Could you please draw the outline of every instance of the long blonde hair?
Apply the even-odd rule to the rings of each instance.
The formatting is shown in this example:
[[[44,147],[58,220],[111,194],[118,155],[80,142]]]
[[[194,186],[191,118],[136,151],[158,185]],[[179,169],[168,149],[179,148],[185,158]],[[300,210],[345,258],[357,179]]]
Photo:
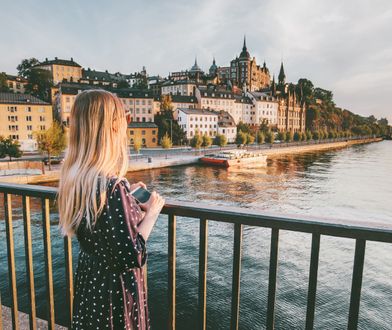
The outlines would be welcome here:
[[[57,200],[60,218],[59,225],[63,234],[71,236],[75,233],[84,216],[87,221],[87,227],[91,229],[102,210],[105,204],[108,179],[111,176],[117,176],[119,180],[126,174],[128,164],[127,143],[127,123],[122,102],[112,93],[102,90],[89,90],[81,93],[76,97],[70,116],[68,151],[60,172],[59,192]]]

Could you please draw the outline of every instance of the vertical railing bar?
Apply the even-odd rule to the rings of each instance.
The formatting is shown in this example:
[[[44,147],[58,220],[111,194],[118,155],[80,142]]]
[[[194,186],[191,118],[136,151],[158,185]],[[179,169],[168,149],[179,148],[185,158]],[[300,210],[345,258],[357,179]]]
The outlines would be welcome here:
[[[69,236],[65,236],[64,239],[65,264],[66,278],[66,284],[67,288],[66,290],[66,294],[68,313],[69,318],[68,319],[68,327],[71,328],[72,323],[73,301],[73,276],[72,253],[72,240]]]
[[[42,198],[42,214],[43,228],[44,250],[45,263],[46,285],[47,302],[48,314],[48,329],[55,329],[54,301],[53,281],[52,266],[51,243],[50,230],[50,220],[49,199],[46,198]]]
[[[365,253],[366,244],[366,240],[362,239],[357,239],[356,241],[353,271],[352,284],[350,302],[349,314],[348,325],[348,329],[351,330],[357,329],[358,320],[360,303],[363,272]]]
[[[32,248],[31,227],[30,204],[30,197],[23,195],[22,198],[23,213],[24,229],[25,251],[26,261],[26,268],[27,282],[29,294],[29,321],[31,330],[36,330],[36,312],[35,291],[34,278],[33,261]]]
[[[168,313],[169,311],[168,320],[168,329],[175,330],[176,300],[176,216],[173,214],[169,214],[169,218],[168,229],[169,229],[168,236],[168,301]]]
[[[312,236],[311,255],[309,275],[308,296],[307,302],[306,325],[305,329],[309,330],[313,329],[314,325],[314,318],[316,297],[317,285],[317,281],[319,260],[320,238],[320,234],[313,233]]]
[[[243,225],[235,223],[234,228],[234,237],[233,260],[233,264],[232,287],[232,293],[231,316],[231,330],[238,330],[239,318],[240,293],[240,282],[241,260],[242,238],[242,233]]]
[[[207,285],[207,268],[208,246],[208,220],[204,219],[200,219],[199,246],[199,329],[204,330],[206,329],[206,307]]]
[[[16,275],[15,263],[14,248],[13,229],[12,216],[12,202],[10,194],[4,193],[4,208],[5,212],[6,232],[7,247],[8,265],[8,269],[10,285],[11,297],[11,304],[12,326],[13,329],[19,329],[18,310],[17,290]]]
[[[1,291],[0,294],[0,330],[3,330],[2,317],[2,310],[1,295]]]
[[[270,262],[269,269],[268,297],[267,314],[266,329],[270,330],[274,329],[275,309],[276,288],[277,282],[278,255],[279,239],[279,229],[273,228],[271,234]]]

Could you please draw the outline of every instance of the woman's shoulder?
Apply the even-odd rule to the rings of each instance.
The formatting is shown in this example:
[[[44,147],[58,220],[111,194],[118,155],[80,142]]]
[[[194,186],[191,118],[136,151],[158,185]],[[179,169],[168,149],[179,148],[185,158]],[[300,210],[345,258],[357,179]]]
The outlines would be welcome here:
[[[107,187],[108,189],[111,193],[119,189],[123,190],[121,189],[129,190],[130,188],[130,184],[126,177],[110,176],[107,180]]]

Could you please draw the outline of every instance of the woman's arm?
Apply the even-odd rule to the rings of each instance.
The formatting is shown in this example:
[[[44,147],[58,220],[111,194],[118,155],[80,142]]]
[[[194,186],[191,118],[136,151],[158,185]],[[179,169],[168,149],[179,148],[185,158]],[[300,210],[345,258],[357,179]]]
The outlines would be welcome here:
[[[161,211],[166,201],[155,191],[153,191],[149,199],[146,203],[141,203],[139,204],[142,210],[146,212],[144,217],[142,221],[138,224],[138,230],[146,242],[152,230]]]

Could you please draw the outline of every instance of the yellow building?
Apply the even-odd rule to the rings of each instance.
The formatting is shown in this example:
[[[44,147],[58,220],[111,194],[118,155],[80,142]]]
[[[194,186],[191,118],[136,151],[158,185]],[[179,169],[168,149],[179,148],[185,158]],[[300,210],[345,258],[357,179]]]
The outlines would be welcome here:
[[[17,93],[25,93],[25,87],[28,83],[28,82],[25,78],[18,76],[10,75],[6,74],[6,80],[8,87],[12,92]]]
[[[155,123],[151,122],[131,122],[128,126],[128,131],[127,129],[129,143],[131,147],[135,144],[133,143],[138,140],[141,141],[143,147],[148,147],[146,148],[154,147],[158,147],[158,127]]]
[[[48,60],[46,57],[45,61],[35,66],[35,68],[45,69],[51,72],[51,76],[54,86],[61,82],[65,81],[72,82],[78,82],[82,77],[82,67],[71,58],[71,60],[67,60],[59,59],[56,56],[54,60]]]
[[[52,106],[49,104],[31,95],[10,93],[0,93],[0,118],[2,119],[0,122],[0,136],[9,137],[19,141],[22,151],[33,151],[37,150],[37,144],[32,132],[36,131],[40,131],[48,129],[52,124]]]

